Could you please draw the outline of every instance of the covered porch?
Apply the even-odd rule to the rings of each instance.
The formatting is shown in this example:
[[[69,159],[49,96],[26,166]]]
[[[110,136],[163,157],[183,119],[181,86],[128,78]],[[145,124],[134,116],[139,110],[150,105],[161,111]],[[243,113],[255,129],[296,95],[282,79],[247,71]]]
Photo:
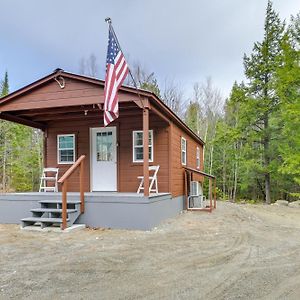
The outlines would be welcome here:
[[[52,216],[53,220],[61,220],[62,230],[68,226],[69,212],[80,211],[76,222],[83,222],[89,226],[102,227],[147,229],[161,215],[169,213],[168,204],[171,199],[171,158],[169,154],[171,145],[171,122],[156,104],[151,103],[141,90],[138,96],[132,92],[132,88],[122,87],[119,96],[119,118],[108,127],[103,128],[103,82],[97,80],[57,70],[54,73],[10,95],[1,101],[0,118],[42,130],[44,139],[43,159],[45,168],[59,168],[58,193],[13,193],[1,195],[0,204],[3,222],[17,222],[32,212],[34,217]],[[158,180],[158,194],[149,194],[149,165],[159,166]],[[139,176],[143,176],[143,192],[136,194],[140,181]],[[162,205],[167,208],[153,212]],[[51,206],[47,204],[48,199],[52,201]],[[179,213],[178,208],[175,204],[175,210]],[[40,210],[35,207],[41,205]],[[14,203],[19,203],[15,208]]]
[[[76,97],[68,99],[68,103],[63,103],[54,105],[43,103],[8,103],[8,108],[2,105],[0,118],[6,120],[36,128],[41,129],[44,137],[44,150],[43,155],[44,167],[59,168],[59,177],[60,179],[81,156],[85,156],[84,166],[82,170],[82,183],[84,192],[99,191],[128,192],[136,192],[140,183],[137,176],[144,176],[144,188],[143,192],[145,197],[149,196],[149,165],[159,165],[159,192],[171,192],[170,173],[170,159],[169,154],[171,142],[170,127],[170,121],[153,105],[145,98],[135,99],[120,98],[120,117],[108,127],[103,128],[103,106],[99,103],[99,99],[82,97],[80,106]],[[79,173],[77,169],[68,181],[67,191],[79,192]],[[71,142],[71,147],[63,149],[61,145],[68,138]],[[143,157],[149,157],[149,160],[144,160]],[[62,185],[58,188],[62,191]],[[68,85],[73,84],[72,80]]]
[[[167,217],[174,216],[182,210],[182,205],[171,203],[172,197],[169,191],[169,162],[159,152],[164,152],[168,158],[167,152],[169,143],[169,124],[158,112],[149,108],[148,102],[144,100],[138,104],[123,103],[120,108],[120,116],[117,122],[106,128],[101,127],[102,117],[102,110],[101,105],[84,105],[69,107],[22,110],[2,114],[1,118],[41,129],[44,134],[44,167],[55,167],[59,169],[58,192],[37,193],[37,192],[4,194],[0,196],[0,218],[3,223],[19,223],[21,219],[25,226],[33,224],[33,220],[41,220],[46,222],[44,226],[50,226],[57,222],[64,229],[73,223],[70,219],[71,212],[76,211],[78,215],[74,223],[82,223],[92,227],[139,229],[146,230],[150,229]],[[74,136],[74,159],[69,163],[60,163],[59,142],[59,136]],[[158,175],[158,193],[150,193],[149,162],[160,165],[160,171]],[[149,157],[149,160],[135,160],[134,153],[134,132],[142,132],[142,157]],[[136,193],[140,182],[139,176],[144,176],[143,193]],[[151,141],[148,136],[152,130]],[[167,137],[166,141],[160,137]],[[51,200],[51,205],[46,201]]]

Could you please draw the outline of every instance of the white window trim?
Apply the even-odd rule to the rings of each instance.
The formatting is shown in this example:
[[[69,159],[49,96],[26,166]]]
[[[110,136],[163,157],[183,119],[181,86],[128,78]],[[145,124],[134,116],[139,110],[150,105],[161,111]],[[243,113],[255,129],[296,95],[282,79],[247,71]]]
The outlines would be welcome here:
[[[201,164],[200,155],[200,147],[197,146],[196,151],[196,168],[199,169],[200,169]]]
[[[145,160],[141,159],[135,159],[135,152],[134,150],[136,146],[134,141],[135,133],[143,133],[143,130],[134,130],[136,131],[132,131],[132,147],[133,163],[141,163]],[[151,137],[152,145],[148,145],[151,146],[151,157],[152,159],[148,161],[150,162],[154,162],[154,137],[153,130],[149,130]],[[139,146],[142,147],[144,146]]]
[[[181,137],[181,164],[185,166],[187,165],[187,140],[183,137]],[[186,154],[184,155],[185,159],[185,162],[183,162],[182,157],[182,153]],[[182,146],[182,141],[184,141],[185,145],[185,151]]]
[[[76,148],[75,144],[76,144],[75,134],[61,134],[57,135],[57,163],[61,165],[66,165],[73,164],[75,162],[76,154]],[[59,138],[65,136],[72,136],[74,141],[73,148],[67,149],[60,149],[59,146]],[[74,155],[73,157],[73,161],[67,162],[61,162],[60,159],[59,151],[61,150],[73,150]]]

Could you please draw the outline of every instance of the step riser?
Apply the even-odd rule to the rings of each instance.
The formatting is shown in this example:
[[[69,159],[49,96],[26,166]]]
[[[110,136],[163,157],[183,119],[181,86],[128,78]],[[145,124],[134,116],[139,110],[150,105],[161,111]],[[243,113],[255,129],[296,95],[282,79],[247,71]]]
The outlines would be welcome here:
[[[60,203],[55,204],[53,203],[40,203],[42,209],[43,208],[49,208],[58,209],[62,209],[62,204]],[[81,206],[80,205],[80,204],[67,203],[67,209],[76,209]]]
[[[54,212],[32,212],[33,217],[51,218],[62,218],[62,213]],[[67,217],[68,219],[69,215],[76,213],[75,212],[73,213],[67,213]]]
[[[23,227],[34,225],[39,222],[42,229],[43,228],[56,225],[57,226],[62,226],[62,204],[61,200],[43,200],[39,201],[40,205],[40,209],[31,209],[32,214],[32,218],[36,218],[32,220],[28,218],[21,220]],[[72,226],[77,219],[81,213],[80,212],[80,201],[74,200],[67,203],[67,218],[67,227]],[[52,223],[51,219],[55,219]]]

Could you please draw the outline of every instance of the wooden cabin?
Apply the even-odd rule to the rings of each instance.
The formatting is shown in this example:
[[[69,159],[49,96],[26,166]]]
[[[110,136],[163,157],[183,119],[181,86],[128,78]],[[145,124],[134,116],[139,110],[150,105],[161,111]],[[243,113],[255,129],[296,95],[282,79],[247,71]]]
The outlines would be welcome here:
[[[151,221],[145,226],[130,226],[127,221],[122,225],[115,225],[109,222],[101,222],[101,212],[97,221],[88,221],[88,196],[102,204],[102,209],[106,200],[116,209],[122,210],[115,213],[119,216],[124,208],[112,204],[122,203],[121,199],[134,203],[143,202],[150,204],[166,201],[165,206],[170,206],[172,213],[166,213],[165,216],[173,215],[184,208],[184,197],[186,193],[185,170],[190,169],[195,171],[193,175],[201,180],[203,168],[203,141],[169,108],[154,94],[148,91],[125,86],[121,87],[119,91],[119,117],[107,127],[103,127],[104,81],[67,72],[57,68],[53,73],[30,84],[0,99],[0,118],[40,129],[44,132],[44,159],[45,167],[58,167],[60,182],[59,193],[64,189],[63,194],[69,193],[68,199],[80,192],[85,198],[85,210],[81,207],[84,216],[80,216],[86,224],[106,227],[145,228],[153,227],[157,221]],[[149,166],[160,166],[157,175],[158,193],[149,193],[149,185],[151,181],[151,172],[149,176]],[[143,193],[136,194],[140,183],[139,175],[144,177],[144,188]],[[2,202],[6,199],[20,196],[16,194],[2,196]],[[39,199],[42,194],[34,194],[31,198]],[[41,193],[46,197],[54,197],[48,193]],[[150,160],[143,160],[144,153]],[[55,197],[62,197],[58,192]],[[165,219],[162,215],[158,221]],[[68,182],[64,187],[64,179]],[[150,214],[150,210],[142,214]],[[97,220],[97,216],[93,216],[93,220]],[[102,211],[107,220],[107,214]],[[79,170],[81,165],[81,175]]]

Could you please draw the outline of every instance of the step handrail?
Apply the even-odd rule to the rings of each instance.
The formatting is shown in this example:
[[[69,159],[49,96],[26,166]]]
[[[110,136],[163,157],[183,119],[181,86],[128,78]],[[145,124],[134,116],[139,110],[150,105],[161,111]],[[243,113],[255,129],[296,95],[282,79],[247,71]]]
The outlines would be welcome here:
[[[83,185],[84,171],[84,164],[86,157],[86,155],[81,155],[76,161],[64,174],[58,181],[58,183],[62,185],[62,230],[66,229],[67,225],[67,200],[68,184],[68,180],[73,173],[79,168],[80,184],[80,209],[81,213],[84,213],[85,202],[84,201],[84,189]]]

